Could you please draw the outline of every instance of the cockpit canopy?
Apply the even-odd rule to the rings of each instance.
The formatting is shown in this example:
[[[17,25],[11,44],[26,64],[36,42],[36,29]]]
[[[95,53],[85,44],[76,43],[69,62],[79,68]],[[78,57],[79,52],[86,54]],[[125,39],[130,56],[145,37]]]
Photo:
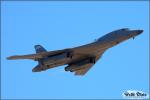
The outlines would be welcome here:
[[[125,31],[128,31],[130,29],[128,28],[123,28],[119,30]]]
[[[123,29],[116,30],[109,33],[98,39],[96,40],[98,41],[111,40],[112,40],[118,37],[118,36],[122,36],[129,35],[127,33],[129,32],[126,32],[131,30],[128,28],[121,28]]]

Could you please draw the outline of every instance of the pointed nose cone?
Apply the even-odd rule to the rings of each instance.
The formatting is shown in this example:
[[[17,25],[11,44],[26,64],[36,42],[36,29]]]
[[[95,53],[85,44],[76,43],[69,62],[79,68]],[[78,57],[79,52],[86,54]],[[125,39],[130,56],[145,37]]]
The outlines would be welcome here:
[[[135,38],[134,37],[139,35],[144,31],[142,30],[132,30],[130,36],[131,38]]]
[[[143,31],[144,30],[137,30],[137,35],[141,34]]]
[[[142,30],[134,30],[131,36],[133,37],[139,35],[144,31]]]

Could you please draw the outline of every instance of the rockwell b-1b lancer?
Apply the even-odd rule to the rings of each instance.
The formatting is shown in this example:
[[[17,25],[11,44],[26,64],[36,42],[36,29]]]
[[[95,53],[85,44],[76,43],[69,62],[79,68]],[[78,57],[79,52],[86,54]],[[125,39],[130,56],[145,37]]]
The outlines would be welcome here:
[[[142,33],[144,31],[142,30],[131,30],[127,28],[123,28],[123,29],[116,30],[109,33],[100,38],[93,42],[88,44],[77,47],[64,49],[62,50],[50,51],[46,51],[43,47],[39,45],[35,45],[36,54],[22,55],[11,56],[6,59],[10,59],[8,60],[17,59],[31,59],[37,61],[38,61],[38,65],[34,68],[32,70],[33,72],[37,72],[44,71],[48,69],[63,65],[68,65],[65,67],[65,71],[75,72],[75,75],[84,75],[97,61],[97,60],[101,58],[103,53],[108,49],[128,39],[133,38],[134,40],[134,37]]]

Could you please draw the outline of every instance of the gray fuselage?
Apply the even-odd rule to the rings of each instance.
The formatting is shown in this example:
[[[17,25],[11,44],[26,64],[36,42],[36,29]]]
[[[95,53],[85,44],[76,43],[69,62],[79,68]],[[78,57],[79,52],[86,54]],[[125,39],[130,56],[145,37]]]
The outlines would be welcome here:
[[[68,64],[72,64],[70,63],[78,61],[79,56],[77,56],[81,54],[86,56],[82,56],[83,58],[89,56],[89,57],[94,56],[101,54],[106,50],[126,40],[130,38],[134,38],[135,36],[140,34],[141,32],[142,34],[142,30],[133,30],[123,29],[119,29],[121,30],[117,30],[109,33],[100,38],[96,41],[88,44],[73,48],[69,48],[73,50],[73,52],[74,56],[70,59],[71,58],[65,58],[66,55],[64,54],[65,55],[60,55],[60,57],[54,57],[50,59],[50,58],[43,60],[43,61],[45,65],[50,65],[48,66],[52,67]],[[61,59],[62,56],[62,58],[64,57],[65,59]]]

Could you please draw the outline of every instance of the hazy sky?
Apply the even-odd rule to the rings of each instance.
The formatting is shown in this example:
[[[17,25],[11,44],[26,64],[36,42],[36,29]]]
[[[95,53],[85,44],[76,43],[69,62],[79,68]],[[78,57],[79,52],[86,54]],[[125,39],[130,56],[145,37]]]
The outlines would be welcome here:
[[[15,2],[2,2],[1,17],[1,52],[1,81],[2,98],[5,99],[52,99],[74,99],[109,98],[122,98],[122,93],[127,90],[138,90],[143,91],[149,93],[148,89],[149,89],[149,42],[149,19],[148,2],[144,1],[136,2],[123,1],[125,2],[116,1],[110,2],[111,1],[103,2],[105,1],[99,2],[84,2],[78,1],[70,2],[66,1],[48,2],[32,2],[19,2]],[[102,36],[112,31],[121,28],[140,29],[144,30],[143,34],[139,35],[135,39],[131,39],[120,44],[106,51],[103,56],[91,69],[85,76],[76,76],[72,73],[64,71],[64,66],[62,66],[39,73],[33,73],[32,68],[36,66],[37,62],[30,60],[13,60],[15,61],[6,60],[6,57],[13,55],[30,54],[35,53],[34,45],[39,44],[43,45],[46,49],[50,51],[79,46],[84,44],[89,43]]]

